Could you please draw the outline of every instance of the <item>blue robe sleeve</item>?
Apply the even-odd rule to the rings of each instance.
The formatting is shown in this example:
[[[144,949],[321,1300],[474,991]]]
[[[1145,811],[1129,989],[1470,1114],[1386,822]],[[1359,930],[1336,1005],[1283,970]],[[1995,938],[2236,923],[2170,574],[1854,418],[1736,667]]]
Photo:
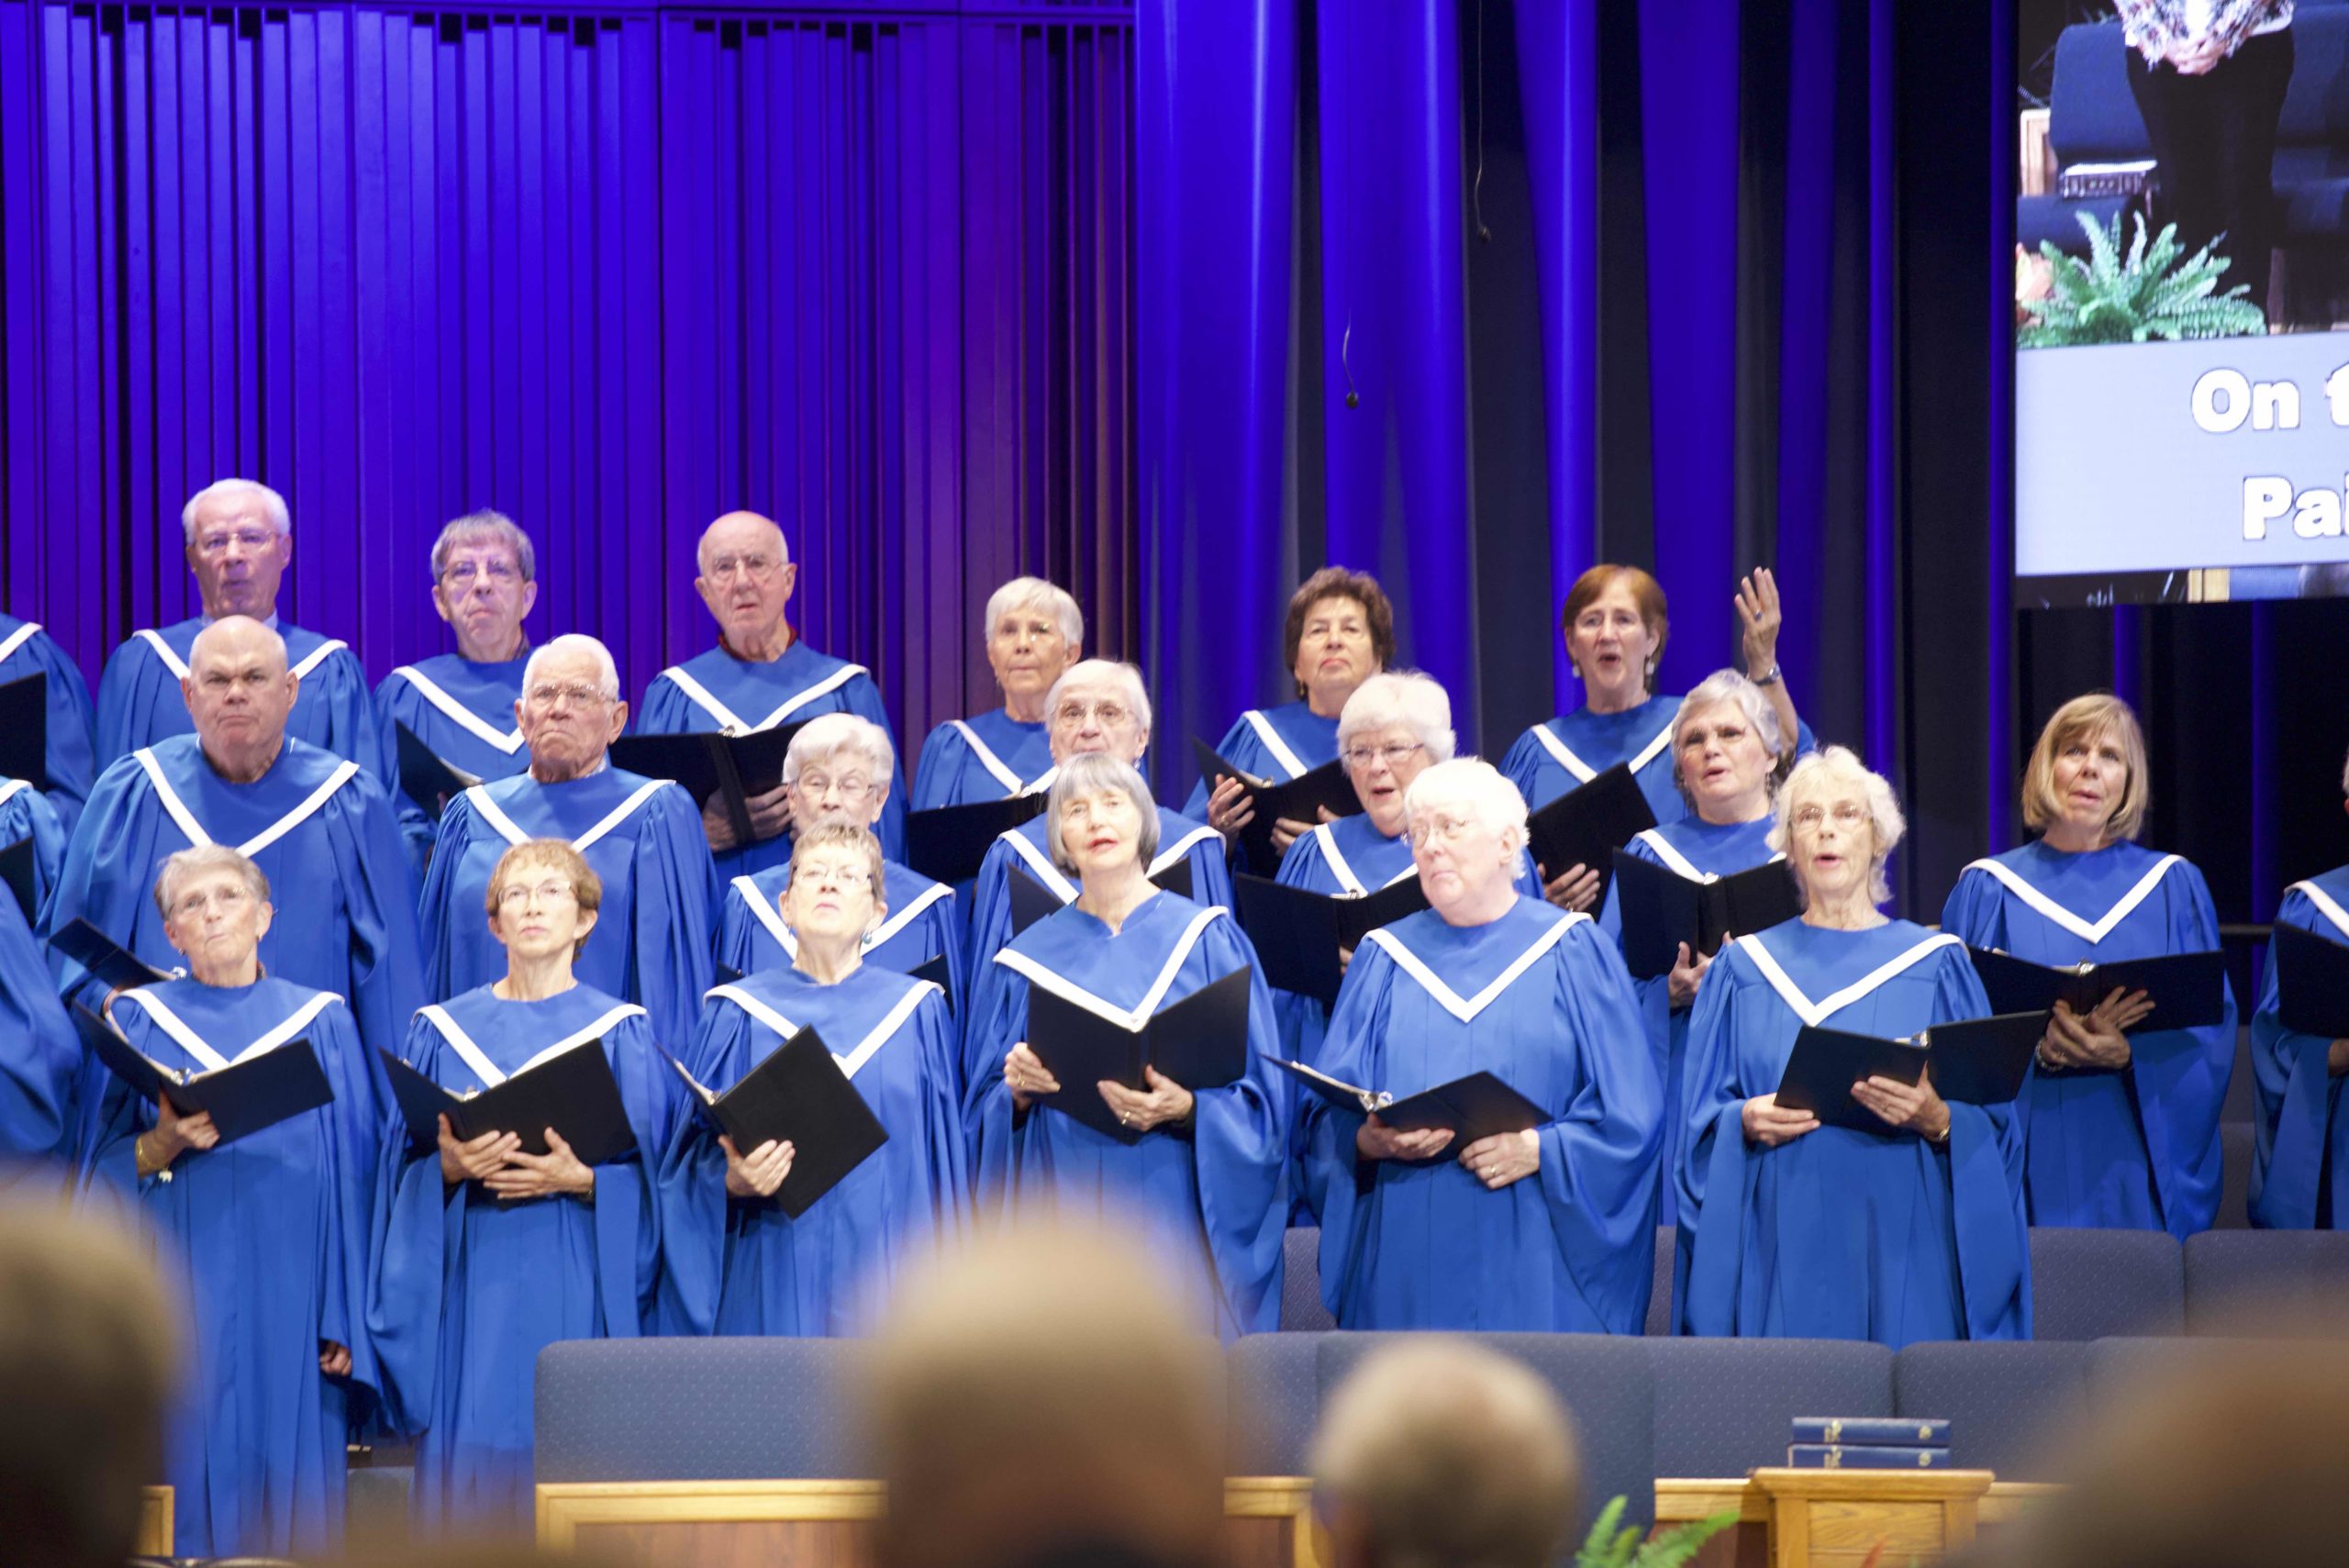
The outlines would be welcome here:
[[[1536,809],[1549,803],[1546,798],[1537,798],[1535,792],[1542,763],[1548,755],[1530,728],[1519,737],[1503,757],[1498,771],[1515,785],[1530,809]]]
[[[2003,886],[1985,872],[1969,868],[1962,873],[1946,899],[1941,920],[1942,929],[1957,936],[1971,947],[1983,948],[2003,945]]]
[[[438,836],[438,820],[406,793],[398,776],[398,741],[392,686],[397,676],[387,676],[375,686],[374,702],[381,718],[389,766],[394,770],[385,781],[385,788],[392,800],[412,868],[420,880],[427,871]]]
[[[876,684],[869,675],[860,675],[851,678],[841,690],[844,709],[878,726],[885,734],[892,736],[893,771],[888,791],[875,831],[882,843],[885,859],[901,863],[905,856],[905,823],[907,796],[907,773],[901,750],[896,746],[894,730]]]
[[[1271,1001],[1252,947],[1233,921],[1224,917],[1208,925],[1198,943],[1211,979],[1244,966],[1250,973],[1249,1071],[1231,1085],[1195,1091],[1194,1133],[1199,1196],[1206,1240],[1227,1310],[1239,1333],[1266,1332],[1278,1329],[1284,1241],[1288,1215],[1287,1181],[1290,1106],[1286,1075],[1271,1065],[1278,1046]]]
[[[682,690],[674,682],[656,676],[649,684],[629,727],[632,734],[669,734],[688,732],[695,728],[690,716],[696,711]]]
[[[450,1252],[462,1228],[464,1188],[444,1185],[436,1147],[414,1151],[407,1129],[395,1107],[382,1118],[365,1321],[379,1372],[386,1424],[395,1430],[417,1435],[429,1424],[433,1406]],[[426,1076],[440,1082],[440,1059],[445,1047],[438,1030],[421,1019],[414,1019],[399,1054]]]
[[[484,831],[469,800],[462,794],[451,800],[440,820],[437,850],[425,869],[417,907],[424,995],[443,1000],[452,994],[452,977],[462,972],[455,955],[473,943],[491,940],[485,926],[486,914],[458,897],[458,882],[466,848],[476,832]]]
[[[70,831],[95,782],[95,769],[93,739],[95,711],[87,684],[80,668],[45,630],[34,634],[18,651],[19,656],[29,660],[47,677],[45,763],[49,777],[46,794],[66,831]]]
[[[926,1154],[938,1241],[949,1241],[969,1229],[974,1218],[971,1164],[963,1118],[959,1035],[954,1017],[943,998],[933,994],[917,1007],[909,1025],[917,1030],[922,1059],[923,1123],[920,1132]]]
[[[657,1324],[662,1334],[708,1335],[714,1330],[724,1282],[730,1199],[725,1189],[726,1159],[714,1136],[687,1103],[681,1084],[680,1109],[657,1166],[657,1184],[664,1245]],[[691,1041],[678,1057],[698,1083],[715,1093],[724,1093],[753,1065],[749,1040],[753,1024],[743,1009],[720,1000],[706,1004]]]
[[[1742,1130],[1742,1105],[1755,1094],[1769,1092],[1743,1083],[1734,1039],[1735,998],[1742,988],[1760,982],[1743,952],[1732,942],[1719,954],[1696,998],[1687,1037],[1681,1106],[1683,1134],[1675,1172],[1679,1234],[1670,1314],[1676,1331],[1717,1335],[1732,1332],[1743,1250],[1743,1218],[1754,1170]]]
[[[380,1045],[401,1038],[415,1009],[426,1000],[416,920],[416,887],[393,815],[382,790],[369,780],[355,778],[328,803],[336,873],[343,892],[351,929],[350,984],[342,993],[354,1013],[362,1040]],[[299,899],[286,895],[280,918],[299,918]]]
[[[729,880],[724,887],[714,953],[716,962],[745,975],[756,972],[756,937],[763,930],[751,909],[745,885],[749,879],[739,876]],[[692,1062],[680,1051],[681,1058]]]
[[[388,798],[396,796],[400,788],[391,728],[376,701],[356,653],[346,646],[327,656],[304,680],[305,688],[321,684],[326,689],[312,698],[327,702],[328,736],[320,745],[362,765],[379,784]]]
[[[176,682],[142,639],[131,637],[110,655],[103,671],[95,705],[95,764],[101,770],[147,742],[149,714],[156,703],[165,701],[184,706]]]
[[[909,810],[933,809],[956,803],[952,798],[952,783],[968,749],[960,733],[950,722],[933,727],[921,746],[907,803]]]
[[[0,897],[0,1161],[35,1160],[47,1156],[66,1141],[69,1111],[82,1052],[34,938],[12,898]]]
[[[1000,840],[989,847],[974,883],[969,913],[969,941],[963,964],[974,986],[982,985],[995,956],[1012,938],[1008,877],[1017,862],[1016,852]]]
[[[990,958],[979,963],[963,1024],[963,1121],[974,1213],[992,1214],[1001,1207],[1009,1181],[1016,1151],[1016,1109],[1003,1076],[1003,1062],[1012,1046],[1025,1039],[1030,985],[1025,978]]]
[[[2194,1029],[2145,1030],[2132,1034],[2130,1073],[2152,1173],[2167,1229],[2180,1240],[2211,1226],[2216,1218],[2222,1171],[2219,1120],[2232,1073],[2236,1041],[2236,1006],[2230,983],[2224,983],[2223,1011],[2219,1024]],[[2132,917],[2165,920],[2165,943],[2155,951],[2176,953],[2213,950],[2221,946],[2215,910],[2201,873],[2188,862],[2175,864],[2164,881],[2163,915],[2142,909]]]
[[[349,1347],[352,1368],[348,1379],[380,1398],[382,1376],[367,1326],[368,1273],[375,1219],[375,1184],[378,1179],[385,1103],[374,1093],[379,1069],[358,1035],[351,1014],[345,1006],[328,1006],[312,1022],[306,1033],[333,1091],[329,1168],[325,1173],[334,1189],[333,1229],[327,1240],[325,1290],[318,1337]]]
[[[604,1042],[636,1140],[636,1150],[614,1162],[596,1167],[595,1220],[597,1251],[596,1277],[607,1337],[631,1338],[656,1332],[662,1240],[660,1209],[652,1190],[662,1152],[674,1128],[675,1075],[660,1058],[646,1018],[631,1016],[610,1029]]]
[[[28,787],[0,802],[0,849],[29,838],[32,843],[36,914],[56,883],[62,865],[66,841],[66,828],[50,796]]]
[[[2030,1339],[2032,1330],[2028,1228],[2023,1192],[2026,1150],[2016,1104],[1990,1106],[1948,1102],[1950,1130],[1944,1159],[1951,1186],[1952,1212],[1968,1334],[1977,1340]],[[1937,955],[1936,1021],[1987,1017],[1991,1006],[1972,963],[1963,951],[1949,949]]]
[[[1229,859],[1224,842],[1220,837],[1210,837],[1194,845],[1186,857],[1192,869],[1193,902],[1230,909],[1234,908],[1234,895]]]
[[[1323,1301],[1333,1317],[1353,1291],[1357,1273],[1367,1262],[1364,1255],[1368,1219],[1367,1199],[1375,1182],[1375,1166],[1359,1159],[1354,1139],[1368,1118],[1355,1110],[1339,1108],[1314,1094],[1298,1094],[1296,1115],[1302,1127],[1304,1199],[1320,1218],[1319,1268]],[[1318,1066],[1332,1077],[1373,1090],[1382,1086],[1388,1003],[1397,973],[1395,962],[1382,946],[1365,942],[1350,964],[1332,1008]]]
[[[629,995],[647,1008],[654,1039],[663,1047],[677,1048],[692,1038],[705,992],[711,983],[710,911],[717,906],[718,887],[698,814],[684,790],[663,786],[647,802],[633,856],[633,936]]]
[[[2328,1167],[2336,1172],[2349,1166],[2349,1152],[2337,1148],[2343,1125],[2336,1115],[2342,1080],[2329,1073],[2330,1039],[2288,1029],[2282,1024],[2275,946],[2268,946],[2257,1005],[2250,1027],[2250,1053],[2254,1074],[2258,1116],[2249,1191],[2249,1215],[2254,1227],[2310,1229],[2316,1226]],[[2286,894],[2275,920],[2279,927],[2287,924],[2333,938],[2306,894],[2294,890]],[[2344,1218],[2337,1209],[2332,1218],[2337,1227]]]

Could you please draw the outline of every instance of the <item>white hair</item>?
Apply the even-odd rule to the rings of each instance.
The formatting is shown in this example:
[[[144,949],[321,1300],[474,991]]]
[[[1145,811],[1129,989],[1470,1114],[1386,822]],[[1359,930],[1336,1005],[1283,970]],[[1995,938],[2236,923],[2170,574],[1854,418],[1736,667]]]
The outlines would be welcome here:
[[[1780,852],[1789,851],[1792,816],[1813,796],[1831,792],[1856,788],[1865,800],[1871,817],[1874,837],[1869,871],[1870,900],[1880,905],[1891,896],[1886,868],[1890,854],[1905,835],[1905,818],[1890,784],[1880,775],[1867,769],[1849,748],[1832,744],[1798,762],[1776,795],[1774,823],[1767,839],[1768,848]],[[1803,878],[1790,852],[1787,863],[1800,886]]]
[[[168,920],[175,890],[187,878],[208,872],[227,869],[237,873],[256,903],[268,903],[271,890],[266,874],[257,863],[232,847],[217,844],[206,844],[178,851],[165,858],[160,869],[151,893],[159,912]]]
[[[1035,576],[1020,576],[1005,583],[991,595],[985,610],[985,636],[991,639],[1003,616],[1017,610],[1030,609],[1047,612],[1054,620],[1066,643],[1073,648],[1081,645],[1084,628],[1083,613],[1073,596],[1061,587]]]
[[[522,581],[534,581],[535,566],[534,548],[529,537],[510,517],[494,509],[479,509],[461,516],[445,524],[431,548],[430,565],[434,583],[438,583],[444,573],[449,553],[466,544],[494,543],[505,546],[515,557]]]
[[[216,480],[191,495],[184,506],[182,516],[184,543],[194,543],[197,512],[209,501],[241,500],[257,506],[272,524],[280,537],[290,534],[290,512],[282,495],[266,485],[249,479],[233,477]]]
[[[597,672],[597,687],[600,695],[607,700],[618,701],[620,694],[617,668],[610,651],[597,639],[585,634],[567,633],[553,638],[532,651],[525,666],[522,686],[526,695],[533,686],[541,661],[566,654],[585,654],[593,657]]]
[[[895,749],[886,731],[877,724],[851,713],[838,712],[821,715],[807,722],[795,735],[788,747],[783,769],[783,782],[795,784],[804,768],[814,763],[828,762],[844,751],[863,757],[873,766],[876,782],[885,784],[892,779],[895,764]]]
[[[1405,791],[1404,803],[1407,828],[1425,814],[1445,806],[1460,807],[1499,837],[1505,850],[1512,852],[1523,849],[1527,841],[1528,808],[1517,786],[1487,762],[1472,756],[1438,762],[1422,771]]]
[[[1138,716],[1144,733],[1152,728],[1152,711],[1139,667],[1128,662],[1097,658],[1083,660],[1068,667],[1056,681],[1046,696],[1047,717],[1057,708],[1066,691],[1078,687],[1109,686],[1118,689]]]
[[[1682,726],[1705,710],[1724,702],[1735,704],[1773,760],[1772,780],[1776,778],[1776,762],[1783,752],[1783,736],[1778,716],[1759,686],[1737,670],[1723,668],[1706,677],[1683,698],[1671,724],[1674,781],[1685,797],[1689,786],[1680,773],[1679,743]]]
[[[1068,800],[1114,789],[1123,791],[1134,804],[1140,818],[1136,846],[1138,862],[1146,868],[1156,855],[1162,837],[1158,809],[1146,782],[1133,766],[1104,751],[1079,754],[1059,767],[1046,803],[1046,846],[1054,864],[1065,871],[1076,870],[1062,842],[1063,812]]]
[[[1355,734],[1397,726],[1407,728],[1427,748],[1431,763],[1452,761],[1457,749],[1449,697],[1439,682],[1419,672],[1388,672],[1372,675],[1363,683],[1342,706],[1337,728],[1337,741],[1341,751]]]

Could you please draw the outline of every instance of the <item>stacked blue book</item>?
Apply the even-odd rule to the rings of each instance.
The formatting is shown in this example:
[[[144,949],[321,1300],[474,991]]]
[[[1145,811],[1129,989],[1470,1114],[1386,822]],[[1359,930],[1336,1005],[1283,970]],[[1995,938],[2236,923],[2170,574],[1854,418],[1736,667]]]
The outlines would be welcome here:
[[[1796,1418],[1792,1423],[1792,1440],[1787,1451],[1787,1465],[1797,1468],[1894,1470],[1950,1469],[1949,1420],[1942,1418]]]

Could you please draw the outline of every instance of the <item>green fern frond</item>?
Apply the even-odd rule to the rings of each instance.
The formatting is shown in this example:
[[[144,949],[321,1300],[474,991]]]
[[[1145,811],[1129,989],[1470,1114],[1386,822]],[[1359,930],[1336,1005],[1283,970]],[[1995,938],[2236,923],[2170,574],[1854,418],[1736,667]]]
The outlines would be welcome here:
[[[2248,284],[2237,284],[2221,292],[2219,285],[2230,264],[2213,242],[2185,257],[2173,224],[2150,234],[2142,215],[2134,215],[2134,230],[2123,243],[2123,218],[2118,214],[2108,227],[2081,213],[2076,218],[2088,240],[2088,258],[2066,257],[2051,243],[2042,243],[2042,254],[2051,264],[2049,295],[2026,304],[2017,339],[2021,347],[2037,348],[2262,335],[2266,330],[2264,313],[2248,300]]]

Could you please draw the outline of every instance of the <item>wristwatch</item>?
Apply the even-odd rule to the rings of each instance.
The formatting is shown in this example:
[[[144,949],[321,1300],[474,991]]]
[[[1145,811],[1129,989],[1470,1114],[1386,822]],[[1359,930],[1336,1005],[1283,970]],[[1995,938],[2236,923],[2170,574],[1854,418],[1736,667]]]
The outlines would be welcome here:
[[[1782,667],[1775,662],[1765,673],[1750,677],[1754,685],[1765,687],[1778,684],[1783,678]]]

